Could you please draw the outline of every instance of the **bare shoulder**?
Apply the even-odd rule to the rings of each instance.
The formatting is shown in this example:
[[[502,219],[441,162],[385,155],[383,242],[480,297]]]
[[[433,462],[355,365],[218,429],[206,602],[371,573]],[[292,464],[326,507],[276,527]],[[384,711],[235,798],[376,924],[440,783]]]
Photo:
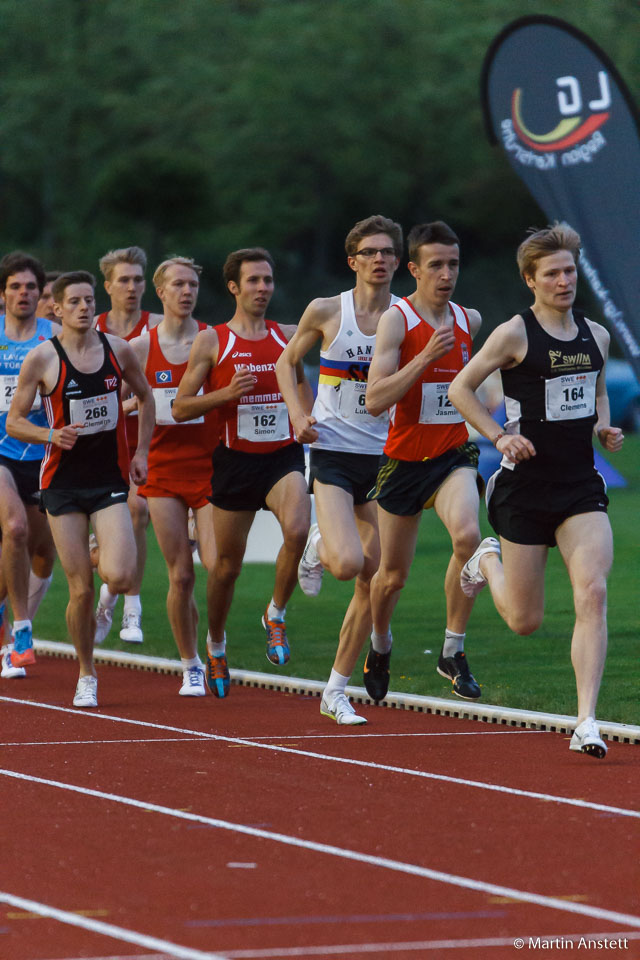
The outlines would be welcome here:
[[[32,373],[44,370],[57,356],[55,348],[49,338],[39,344],[27,353],[21,366],[21,370],[25,370]]]
[[[585,317],[585,320],[598,346],[605,356],[608,351],[610,343],[610,333],[604,326]]]
[[[482,322],[482,317],[478,310],[474,308],[464,307],[464,310],[468,318],[471,337],[474,338],[481,326]]]
[[[150,312],[148,320],[148,328],[151,329],[157,326],[163,319],[163,314],[151,313]]]
[[[145,333],[129,341],[129,344],[132,350],[140,362],[144,361],[148,355],[150,340],[149,334]]]

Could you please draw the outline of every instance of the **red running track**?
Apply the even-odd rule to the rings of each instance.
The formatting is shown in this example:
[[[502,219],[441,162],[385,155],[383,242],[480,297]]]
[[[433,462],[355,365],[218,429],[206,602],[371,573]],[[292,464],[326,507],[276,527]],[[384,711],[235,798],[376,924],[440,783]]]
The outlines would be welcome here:
[[[3,727],[0,772],[4,820],[0,890],[0,959],[5,960],[76,960],[80,958],[272,958],[300,957],[500,960],[555,949],[582,959],[613,948],[626,960],[640,957],[638,882],[637,746],[613,743],[605,762],[570,752],[566,736],[373,707],[359,707],[370,723],[360,728],[339,727],[320,715],[318,698],[233,686],[228,700],[179,698],[179,677],[100,665],[99,710],[74,710],[71,705],[77,670],[75,661],[41,657],[26,680],[1,681]]]

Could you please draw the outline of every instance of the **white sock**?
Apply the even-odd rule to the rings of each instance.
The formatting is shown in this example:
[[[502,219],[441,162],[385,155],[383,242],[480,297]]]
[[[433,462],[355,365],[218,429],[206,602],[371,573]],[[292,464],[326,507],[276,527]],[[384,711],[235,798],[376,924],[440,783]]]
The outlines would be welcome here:
[[[224,633],[224,640],[220,643],[214,643],[208,630],[206,640],[207,650],[212,657],[216,657],[224,655],[226,650],[226,630]]]
[[[283,608],[276,607],[273,597],[267,609],[267,618],[270,620],[280,621],[284,621],[286,610],[286,606]]]
[[[464,642],[466,634],[458,634],[446,628],[445,633],[445,639],[443,647],[442,654],[445,657],[453,657],[458,652],[462,652],[464,649]]]
[[[52,574],[45,578],[41,578],[34,574],[31,569],[29,576],[28,593],[28,610],[29,618],[33,620],[38,609],[47,592],[52,581]]]
[[[125,595],[124,600],[124,613],[135,612],[133,613],[141,614],[141,603],[139,595]]]
[[[380,635],[374,629],[371,634],[371,642],[375,652],[385,654],[391,650],[393,640],[390,629],[386,634]]]
[[[107,584],[103,583],[100,589],[99,599],[102,606],[111,611],[113,611],[118,599],[118,594],[114,595],[110,592]]]
[[[332,669],[329,680],[324,690],[324,696],[329,700],[333,698],[336,694],[345,693],[346,686],[350,678],[340,674],[334,669]]]
[[[195,667],[199,667],[203,670],[203,665],[197,653],[196,656],[189,659],[181,658],[181,662],[183,669],[183,673]]]

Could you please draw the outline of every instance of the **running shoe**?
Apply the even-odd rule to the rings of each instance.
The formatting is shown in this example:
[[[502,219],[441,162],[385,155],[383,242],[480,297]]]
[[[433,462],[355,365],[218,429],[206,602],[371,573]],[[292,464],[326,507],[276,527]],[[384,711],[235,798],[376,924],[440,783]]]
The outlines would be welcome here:
[[[213,656],[207,651],[207,672],[206,677],[209,688],[214,695],[219,698],[224,698],[229,694],[230,688],[230,674],[228,666],[226,654],[218,656]]]
[[[464,651],[459,651],[452,657],[445,657],[441,651],[438,662],[437,669],[438,674],[452,681],[453,692],[462,699],[473,700],[481,697],[481,689],[469,669],[468,663]]]
[[[139,644],[143,642],[143,633],[141,627],[141,613],[134,610],[125,610],[123,615],[120,633],[120,639],[126,642]]]
[[[391,650],[384,654],[376,652],[371,644],[364,664],[363,673],[364,684],[368,694],[376,703],[384,700],[388,691],[390,676],[389,666],[390,662]]]
[[[96,629],[94,639],[95,645],[101,645],[107,637],[112,625],[112,611],[99,602],[96,608],[95,614],[96,620]]]
[[[290,650],[286,634],[285,624],[284,620],[270,620],[268,616],[268,607],[262,618],[262,624],[267,634],[266,651],[267,658],[272,664],[280,666],[285,664],[290,659]]]
[[[11,654],[11,662],[14,667],[23,667],[32,664],[36,662],[35,654],[33,648],[32,630],[30,626],[24,626],[13,632],[13,642],[14,648]]]
[[[21,678],[26,676],[26,670],[22,667],[14,666],[12,662],[12,649],[11,645],[2,646],[1,657],[1,664],[2,664],[0,673],[1,677],[6,679]]]
[[[183,682],[179,692],[181,696],[199,697],[206,695],[204,669],[200,666],[195,666],[184,671],[183,676]]]
[[[601,738],[599,729],[594,718],[588,717],[577,726],[572,736],[570,743],[570,750],[581,752],[602,760],[606,755],[608,747]]]
[[[364,717],[357,715],[354,708],[348,698],[344,693],[336,693],[329,700],[324,693],[321,700],[320,711],[322,715],[334,719],[338,725],[363,725],[368,722]]]
[[[482,540],[475,552],[465,564],[462,569],[460,576],[460,582],[461,588],[467,597],[472,598],[476,596],[483,588],[487,582],[480,570],[480,560],[482,556],[488,553],[495,553],[500,555],[500,545],[498,539],[489,537]]]
[[[79,678],[75,694],[73,701],[73,705],[77,707],[97,707],[97,678],[93,676],[84,676]]]
[[[311,597],[317,596],[321,590],[324,568],[318,557],[316,546],[319,535],[318,523],[313,523],[310,528],[306,545],[298,567],[298,582],[304,594]]]

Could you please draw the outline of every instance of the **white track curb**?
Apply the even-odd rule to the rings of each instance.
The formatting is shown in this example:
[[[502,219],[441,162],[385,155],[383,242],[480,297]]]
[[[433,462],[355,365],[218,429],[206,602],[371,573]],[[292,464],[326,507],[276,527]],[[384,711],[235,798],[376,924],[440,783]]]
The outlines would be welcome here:
[[[572,733],[576,725],[576,717],[508,708],[493,705],[467,702],[395,692],[389,692],[380,707],[402,709],[468,720],[482,721],[495,724],[565,733]],[[325,686],[325,682],[281,675],[230,669],[231,680],[234,684],[288,692],[320,696]],[[113,650],[95,648],[94,655],[97,662],[163,673],[182,674],[181,661]],[[597,720],[601,735],[609,740],[636,744],[640,743],[640,726]],[[37,651],[50,655],[66,658],[75,658],[75,650],[71,644],[35,639],[34,646]],[[345,691],[354,701],[374,705],[363,687],[348,686]]]

